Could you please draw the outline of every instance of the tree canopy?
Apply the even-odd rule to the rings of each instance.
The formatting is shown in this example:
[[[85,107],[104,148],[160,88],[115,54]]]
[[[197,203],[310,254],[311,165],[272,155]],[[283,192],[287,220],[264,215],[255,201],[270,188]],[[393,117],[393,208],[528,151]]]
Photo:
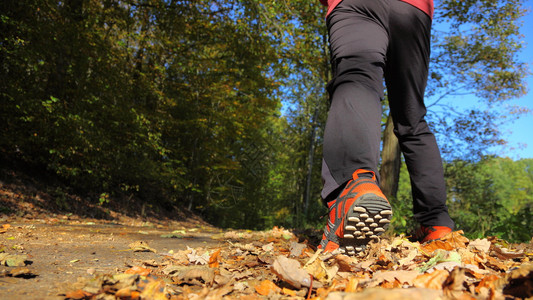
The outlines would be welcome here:
[[[147,202],[162,202],[179,205],[199,213],[220,226],[262,228],[274,225],[303,226],[317,224],[324,211],[319,195],[322,137],[328,106],[325,86],[330,78],[328,44],[325,23],[325,8],[318,1],[224,0],[130,0],[126,1],[88,0],[50,1],[5,0],[0,3],[0,117],[5,125],[0,128],[0,154],[2,159],[21,161],[56,174],[74,190],[87,194],[102,205],[114,197],[137,198]],[[520,49],[518,18],[525,13],[523,0],[494,1],[490,0],[464,1],[436,0],[436,22],[442,23],[435,32],[428,96],[431,112],[429,118],[439,134],[449,164],[450,188],[460,208],[473,205],[478,198],[457,192],[458,187],[466,184],[457,167],[496,180],[484,172],[484,152],[488,146],[504,142],[497,126],[502,119],[525,109],[505,107],[505,101],[525,93],[524,77],[527,73],[526,66],[515,57]],[[486,106],[464,112],[442,107],[441,99],[458,92],[476,94]],[[516,216],[532,201],[519,192],[504,195],[500,188],[490,195]],[[514,172],[522,162],[507,162],[501,172]],[[395,175],[392,180],[399,183],[401,199],[405,180]],[[391,152],[388,159],[400,162],[399,152]],[[473,152],[479,160],[466,162]],[[516,181],[526,190],[529,182]]]

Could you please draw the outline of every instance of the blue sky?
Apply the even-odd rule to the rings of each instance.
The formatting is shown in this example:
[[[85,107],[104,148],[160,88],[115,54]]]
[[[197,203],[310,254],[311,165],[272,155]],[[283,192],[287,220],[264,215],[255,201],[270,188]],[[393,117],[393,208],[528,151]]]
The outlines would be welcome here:
[[[530,74],[526,77],[526,82],[528,89],[528,93],[517,99],[513,99],[508,102],[509,105],[515,105],[529,108],[531,113],[522,115],[519,119],[508,123],[501,129],[504,134],[503,138],[508,141],[508,145],[504,147],[494,147],[490,150],[490,154],[494,154],[503,157],[509,157],[513,159],[528,158],[533,158],[533,74]],[[524,47],[518,57],[519,61],[527,63],[530,73],[533,73],[533,12],[533,0],[527,0],[524,7],[530,11],[520,19],[523,23],[520,31],[523,36],[523,41]],[[445,102],[466,109],[473,106],[479,105],[478,100],[473,96],[457,96],[446,98]]]

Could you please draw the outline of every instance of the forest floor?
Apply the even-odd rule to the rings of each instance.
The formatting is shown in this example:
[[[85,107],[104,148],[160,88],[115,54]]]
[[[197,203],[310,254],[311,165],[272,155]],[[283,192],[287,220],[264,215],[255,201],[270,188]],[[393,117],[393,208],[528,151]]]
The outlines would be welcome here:
[[[496,238],[469,240],[459,232],[454,232],[442,240],[423,244],[412,242],[403,236],[388,236],[370,245],[366,251],[357,257],[349,257],[336,253],[322,254],[315,247],[321,232],[289,230],[277,227],[264,231],[223,230],[210,225],[188,212],[145,207],[135,203],[101,206],[71,195],[54,193],[14,171],[2,171],[0,179],[0,299],[296,299],[521,299],[533,297],[533,241],[526,244],[510,244]]]

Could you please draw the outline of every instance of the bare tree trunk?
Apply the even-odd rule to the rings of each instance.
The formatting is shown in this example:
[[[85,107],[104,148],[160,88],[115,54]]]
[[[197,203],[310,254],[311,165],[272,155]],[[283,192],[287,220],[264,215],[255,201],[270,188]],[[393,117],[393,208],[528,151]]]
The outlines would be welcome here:
[[[308,168],[306,180],[306,184],[304,198],[304,219],[305,217],[307,220],[310,197],[311,185],[314,160],[314,147],[316,135],[317,120],[319,111],[319,107],[317,106],[314,113],[312,123],[312,127],[310,136],[309,140],[308,157]]]
[[[388,198],[395,198],[398,190],[399,177],[400,173],[401,154],[398,141],[393,131],[393,124],[391,115],[389,114],[384,132],[383,143],[383,148],[381,156],[382,160],[380,175],[381,178],[380,185],[383,192]]]

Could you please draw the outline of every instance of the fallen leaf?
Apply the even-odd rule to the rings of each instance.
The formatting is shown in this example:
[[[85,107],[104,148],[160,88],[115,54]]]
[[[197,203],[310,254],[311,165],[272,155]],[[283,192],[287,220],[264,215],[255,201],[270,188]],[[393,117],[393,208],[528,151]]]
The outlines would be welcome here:
[[[233,290],[233,286],[232,288],[233,282],[228,282],[228,283],[221,287],[214,290],[211,290],[207,295],[205,299],[208,300],[214,299],[212,300],[222,299],[224,295],[231,293]]]
[[[144,241],[136,241],[134,242],[129,244],[128,247],[135,252],[152,252],[156,253],[156,250],[148,246],[148,244]]]
[[[355,258],[344,255],[340,254],[342,255],[337,255],[334,257],[335,261],[339,267],[339,272],[353,272],[355,269],[352,265],[354,261],[354,259]]]
[[[327,271],[323,261],[319,260],[314,260],[311,264],[307,263],[303,268],[311,275],[316,279],[319,280],[323,280],[327,279]]]
[[[378,284],[382,282],[383,281],[393,282],[397,280],[401,283],[404,283],[409,285],[413,285],[414,280],[421,274],[417,271],[397,270],[399,271],[378,271],[373,275],[373,279],[378,281]]]
[[[497,256],[501,259],[511,259],[520,258],[524,256],[524,252],[518,252],[512,251],[506,248],[499,246],[501,245],[496,245],[494,248],[496,255]]]
[[[436,270],[432,272],[420,275],[413,280],[413,286],[421,288],[425,288],[441,290],[443,285],[443,284],[449,275],[449,272],[445,270]]]
[[[162,269],[163,274],[167,275],[171,275],[171,276],[187,268],[187,267],[176,265],[169,265]]]
[[[346,283],[345,292],[350,293],[356,292],[359,284],[359,280],[358,279],[354,277],[350,277],[347,284]]]
[[[491,244],[491,242],[486,239],[477,239],[475,240],[470,242],[468,246],[468,248],[472,248],[471,249],[483,252],[488,252],[490,248]]]
[[[249,270],[244,270],[246,271],[238,272],[233,272],[233,278],[237,279],[235,280],[240,280],[246,278],[252,277],[255,275]]]
[[[211,286],[214,280],[215,276],[214,269],[206,267],[197,267],[193,268],[187,269],[178,274],[178,280],[189,284],[202,285],[206,284]]]
[[[28,259],[28,255],[23,254],[21,255],[4,253],[0,253],[0,264],[3,265],[11,267],[22,267],[29,263]]]
[[[93,295],[94,294],[92,294],[81,289],[78,289],[78,290],[71,292],[65,294],[65,298],[68,299],[78,300],[81,299],[85,299]]]
[[[263,280],[260,284],[255,286],[255,288],[256,292],[260,294],[260,295],[267,296],[271,294],[272,293],[277,293],[281,291],[281,290],[276,284],[269,280]]]
[[[497,280],[499,279],[499,276],[495,275],[488,275],[483,278],[475,288],[476,293],[480,293],[482,288],[487,288],[491,290],[494,290],[496,281]]]
[[[240,292],[244,292],[249,286],[248,282],[237,282],[234,286],[233,290]]]
[[[156,281],[152,281],[148,283],[140,294],[141,299],[163,300],[167,300],[168,299],[165,287],[167,287],[166,286],[165,282],[158,280]]]
[[[399,260],[398,263],[400,266],[404,266],[413,263],[413,259],[419,254],[418,251],[418,249],[411,249],[413,250],[409,250],[408,255],[402,259]]]
[[[303,254],[303,250],[307,248],[307,246],[308,245],[295,242],[291,242],[290,247],[290,256],[297,257],[298,257]]]
[[[202,255],[198,255],[194,249],[190,249],[192,250],[191,253],[187,254],[187,256],[190,262],[194,264],[207,265],[209,262],[210,256],[208,252],[206,252]]]
[[[458,299],[462,295],[465,288],[464,286],[466,278],[464,269],[458,267],[453,270],[443,284],[443,289],[445,295],[452,299]]]
[[[11,226],[10,224],[3,224],[1,228],[0,229],[0,234],[7,232],[8,230]]]
[[[17,277],[32,278],[37,276],[36,274],[32,272],[29,268],[25,267],[17,267],[10,270],[9,275],[13,277]]]
[[[450,272],[456,268],[459,267],[463,266],[462,265],[460,262],[454,261],[446,261],[437,264],[428,270],[427,271],[427,272],[431,272],[434,270],[446,270]]]
[[[296,291],[286,288],[283,288],[282,290],[282,294],[290,296],[294,296],[292,297],[296,296]]]
[[[443,299],[442,291],[423,288],[411,288],[407,289],[399,288],[390,289],[376,288],[370,288],[372,289],[367,289],[362,292],[358,293],[333,292],[328,295],[327,300],[379,300],[386,299],[403,300],[426,299],[438,300]]]
[[[184,237],[180,234],[175,233],[171,233],[169,234],[163,234],[159,236],[162,238],[175,238],[180,239]]]
[[[464,232],[461,230],[457,231],[454,231],[441,238],[441,239],[445,241],[449,241],[454,247],[455,248],[466,248],[468,243],[469,243],[469,239],[464,236]]]
[[[429,261],[425,263],[420,267],[418,268],[421,273],[425,272],[430,269],[432,268],[439,263],[446,262],[455,262],[460,263],[461,261],[461,257],[459,253],[454,251],[446,251],[441,249],[437,249],[433,254],[433,256]]]
[[[115,295],[115,298],[120,298],[120,299],[124,298],[131,299],[133,295],[134,292],[138,292],[134,290],[132,290],[132,287],[125,287],[116,291]]]
[[[146,276],[150,274],[152,270],[138,266],[135,266],[129,269],[124,272],[126,274],[137,274],[142,276]]]
[[[262,250],[266,252],[272,252],[274,249],[274,243],[272,242],[268,244],[262,246]]]
[[[313,283],[311,276],[303,269],[298,261],[293,259],[290,259],[281,255],[275,259],[275,260],[271,268],[274,273],[282,280],[285,281],[294,287],[299,289],[303,286],[308,287],[319,288],[324,286],[320,282],[314,281]]]
[[[434,240],[420,247],[426,253],[430,254],[436,250],[440,249],[447,250],[449,251],[454,249],[455,248],[453,244],[450,241]]]
[[[527,263],[512,271],[505,275],[505,277],[498,279],[495,284],[496,288],[502,290],[504,295],[510,295],[514,297],[524,299],[533,297],[533,263]]]
[[[218,249],[210,256],[209,261],[208,263],[209,267],[214,268],[218,268],[219,266],[219,261],[220,257],[221,249]]]

